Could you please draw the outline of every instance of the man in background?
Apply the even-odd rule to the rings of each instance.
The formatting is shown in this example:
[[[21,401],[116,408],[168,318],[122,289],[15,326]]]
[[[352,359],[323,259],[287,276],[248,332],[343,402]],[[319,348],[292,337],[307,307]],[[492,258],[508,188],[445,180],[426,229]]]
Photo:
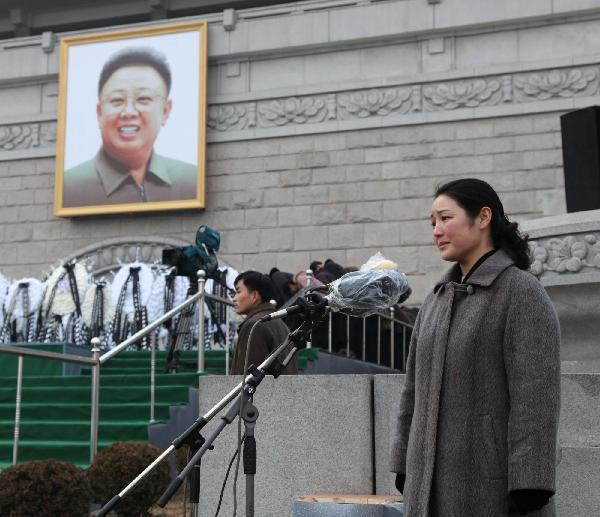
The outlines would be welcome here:
[[[162,126],[166,124],[172,109],[172,101],[169,97],[172,79],[169,65],[164,55],[155,49],[144,47],[128,47],[113,54],[103,66],[98,83],[98,102],[96,106],[96,114],[103,144],[95,157],[64,172],[63,207],[195,199],[197,190],[197,166],[157,154],[154,150],[154,145]]]
[[[267,357],[272,352],[284,342],[289,332],[288,327],[279,319],[257,324],[252,335],[252,341],[249,342],[251,329],[259,319],[275,310],[269,302],[274,296],[272,283],[268,276],[255,271],[245,271],[236,278],[234,284],[236,293],[233,300],[236,312],[246,317],[238,329],[238,338],[232,361],[231,374],[238,375],[244,373],[244,364],[247,348],[250,347],[248,366],[252,364],[257,368]],[[297,364],[295,356],[284,370],[283,374],[297,374]],[[286,356],[283,352],[281,359]]]

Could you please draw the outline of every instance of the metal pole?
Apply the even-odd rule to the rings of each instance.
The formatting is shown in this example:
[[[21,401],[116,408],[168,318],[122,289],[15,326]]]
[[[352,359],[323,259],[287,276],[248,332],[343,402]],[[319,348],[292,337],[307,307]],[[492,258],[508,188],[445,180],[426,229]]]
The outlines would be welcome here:
[[[312,287],[314,276],[314,274],[312,270],[311,269],[307,269],[306,272],[306,288],[308,288]]]
[[[103,364],[126,349],[132,344],[136,342],[147,334],[178,314],[185,308],[190,305],[197,302],[200,297],[200,293],[197,293],[185,299],[181,304],[167,312],[142,329],[131,336],[121,343],[102,355],[100,359],[101,364]],[[209,295],[207,297],[221,302],[220,298]]]
[[[362,360],[365,361],[366,359],[366,317],[363,316],[362,321],[363,319],[362,330]]]
[[[378,314],[377,333],[377,364],[381,364],[380,355],[381,357],[381,318]]]
[[[99,410],[100,367],[99,357],[101,340],[97,337],[91,339],[92,349],[92,358],[96,363],[92,368],[92,382],[91,405],[90,457],[90,464],[97,453],[98,447]]]
[[[230,349],[230,308],[226,305],[226,326],[225,355],[225,374],[229,376],[229,371],[230,367],[229,363],[230,359],[229,357]]]
[[[155,422],[155,403],[156,381],[156,345],[157,333],[152,331],[151,338],[151,356],[150,389],[150,423]]]
[[[329,310],[328,321],[328,352],[332,354],[332,312],[333,311]]]
[[[17,384],[16,390],[15,413],[14,438],[13,449],[13,465],[17,463],[18,459],[19,440],[20,430],[21,406],[22,390],[23,368],[23,356],[19,354],[18,359]]]
[[[202,270],[197,271],[198,283],[198,288],[200,296],[197,303],[198,303],[198,372],[204,372],[205,368],[204,331],[205,295],[205,290],[206,272]]]
[[[403,344],[402,348],[403,352],[402,359],[402,368],[405,373],[406,371],[406,327],[407,326],[403,325]]]
[[[313,272],[311,269],[307,269],[306,272],[307,286],[306,284],[307,289],[311,287],[313,283],[314,277]],[[306,348],[308,349],[312,348],[312,331],[310,331],[309,335],[309,339],[307,339],[306,344]]]
[[[346,356],[349,357],[350,355],[350,316],[346,314]]]
[[[394,368],[394,363],[395,343],[394,328],[395,320],[394,322],[395,311],[394,307],[390,307],[390,315],[391,319],[390,328],[391,335],[390,340],[390,354],[391,368]]]

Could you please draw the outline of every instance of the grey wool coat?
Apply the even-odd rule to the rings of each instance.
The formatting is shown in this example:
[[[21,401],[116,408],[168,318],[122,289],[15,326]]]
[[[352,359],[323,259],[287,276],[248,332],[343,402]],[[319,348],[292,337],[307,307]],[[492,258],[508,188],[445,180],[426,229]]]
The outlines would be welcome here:
[[[533,275],[517,268],[507,253],[499,249],[481,264],[464,285],[452,281],[451,268],[427,297],[418,315],[411,340],[405,385],[400,398],[400,411],[391,445],[390,471],[407,474],[404,495],[406,517],[499,517],[513,514],[508,492],[517,489],[536,489],[555,490],[556,443],[560,400],[560,332],[556,313],[543,287]],[[541,511],[528,514],[554,516],[552,499]]]

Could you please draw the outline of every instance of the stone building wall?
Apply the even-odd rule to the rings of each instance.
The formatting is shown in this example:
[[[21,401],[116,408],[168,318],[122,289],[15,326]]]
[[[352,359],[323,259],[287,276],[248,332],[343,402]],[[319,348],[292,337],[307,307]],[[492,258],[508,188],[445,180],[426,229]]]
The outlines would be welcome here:
[[[158,236],[191,240],[199,224],[210,224],[223,233],[220,258],[238,269],[279,267],[291,271],[304,269],[312,259],[330,257],[348,265],[359,265],[374,251],[381,250],[409,274],[414,290],[413,303],[419,303],[443,267],[431,242],[428,212],[435,184],[463,175],[483,177],[500,191],[508,213],[520,220],[565,213],[559,114],[599,102],[600,79],[600,0],[509,2],[446,0],[435,3],[424,0],[310,0],[286,5],[240,11],[236,16],[209,15],[209,87],[206,210],[62,219],[53,217],[53,199],[59,33],[0,41],[0,271],[12,277],[39,276],[59,260],[81,248],[106,239],[130,236]]]
[[[207,152],[207,210],[159,215],[144,214],[62,219],[52,217],[53,203],[54,164],[51,158],[2,162],[0,271],[11,276],[38,276],[50,265],[78,249],[111,237],[156,235],[190,240],[199,224],[208,224],[222,231],[221,259],[239,269],[254,268],[265,271],[275,265],[290,272],[305,269],[312,259],[329,257],[348,265],[359,265],[378,249],[397,262],[411,278],[417,302],[444,266],[431,242],[431,231],[428,217],[434,185],[465,174],[487,180],[500,192],[508,213],[520,220],[565,212],[558,113],[539,115],[458,122],[210,144]]]

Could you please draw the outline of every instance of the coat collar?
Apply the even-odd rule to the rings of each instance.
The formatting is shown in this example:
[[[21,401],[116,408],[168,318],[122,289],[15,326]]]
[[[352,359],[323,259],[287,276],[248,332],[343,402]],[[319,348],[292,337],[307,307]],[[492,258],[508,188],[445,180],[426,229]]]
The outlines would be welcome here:
[[[471,284],[480,286],[489,287],[502,272],[514,264],[513,260],[503,249],[499,249],[482,263],[473,273],[467,281],[467,285]],[[447,270],[435,287],[434,292],[438,291],[442,285],[452,281],[454,271],[457,266],[457,263]]]
[[[253,321],[259,318],[255,317],[261,313],[269,313],[274,312],[275,309],[273,307],[270,303],[261,303],[250,311],[246,316],[240,325],[240,327],[250,321]],[[264,314],[260,314],[261,317]]]

